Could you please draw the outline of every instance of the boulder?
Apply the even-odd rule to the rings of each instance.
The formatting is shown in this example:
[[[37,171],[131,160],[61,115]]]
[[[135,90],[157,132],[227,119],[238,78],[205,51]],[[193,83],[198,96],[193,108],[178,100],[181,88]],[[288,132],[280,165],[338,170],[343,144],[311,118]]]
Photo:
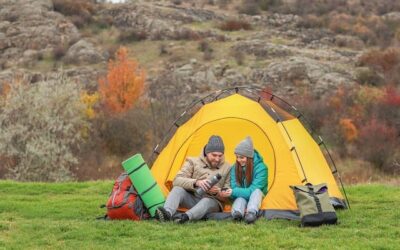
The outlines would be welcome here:
[[[90,43],[84,40],[80,40],[69,48],[65,56],[64,60],[68,63],[84,64],[86,63],[93,64],[98,63],[105,60],[105,59],[101,53]]]
[[[52,49],[61,46],[66,46],[75,42],[80,38],[79,30],[65,17],[61,14],[53,11],[53,5],[51,0],[20,0],[10,1],[0,0],[0,51],[12,49],[17,52],[12,57],[8,56],[9,52],[0,53],[0,60],[10,60],[7,65],[24,65],[30,58],[24,58],[24,51],[31,50],[42,51],[40,50]]]

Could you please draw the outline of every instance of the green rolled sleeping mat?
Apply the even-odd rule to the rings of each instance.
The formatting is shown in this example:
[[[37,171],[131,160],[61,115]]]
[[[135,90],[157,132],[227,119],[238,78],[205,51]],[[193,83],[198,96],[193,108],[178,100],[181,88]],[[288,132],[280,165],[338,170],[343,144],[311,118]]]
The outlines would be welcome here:
[[[141,154],[137,154],[122,162],[123,167],[128,174],[134,186],[149,212],[153,217],[155,215],[155,211],[158,207],[163,205],[165,202],[165,198],[161,189],[158,185],[153,176],[150,170],[144,160]]]

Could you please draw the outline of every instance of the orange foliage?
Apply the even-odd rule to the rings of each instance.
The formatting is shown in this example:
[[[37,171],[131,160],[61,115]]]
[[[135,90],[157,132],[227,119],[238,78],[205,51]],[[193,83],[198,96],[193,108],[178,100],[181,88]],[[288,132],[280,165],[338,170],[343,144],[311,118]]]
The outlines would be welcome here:
[[[342,100],[343,102],[344,95],[345,97],[346,92],[340,85],[338,89],[337,89],[335,94],[329,98],[328,102],[328,106],[332,107],[333,108],[337,111],[341,110],[343,105]]]
[[[358,135],[358,131],[351,119],[340,119],[340,124],[342,132],[346,140],[346,141],[350,142],[355,140],[356,139]]]
[[[360,58],[360,62],[362,65],[366,65],[382,71],[385,73],[390,71],[394,69],[399,63],[400,65],[400,49],[396,48],[389,48],[383,51],[377,50],[373,50],[365,54]]]
[[[340,33],[346,33],[350,31],[352,26],[354,22],[354,18],[351,16],[347,14],[341,13],[343,14],[334,14],[331,18],[329,24],[329,30],[330,28],[333,32]]]
[[[6,97],[7,97],[7,96],[11,89],[11,85],[9,83],[5,83],[4,85],[3,83],[2,89],[0,94],[2,95],[0,96]]]
[[[113,112],[118,113],[124,112],[131,108],[143,92],[145,77],[145,71],[139,68],[137,61],[128,59],[128,49],[122,47],[117,50],[115,57],[115,61],[110,59],[108,66],[108,73],[106,77],[99,80],[99,92],[106,107],[108,109]]]

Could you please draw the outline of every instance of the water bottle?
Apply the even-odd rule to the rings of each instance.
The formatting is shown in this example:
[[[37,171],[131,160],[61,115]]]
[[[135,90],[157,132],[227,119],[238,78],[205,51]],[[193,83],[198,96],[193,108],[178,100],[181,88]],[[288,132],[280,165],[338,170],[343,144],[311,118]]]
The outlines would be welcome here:
[[[221,180],[222,177],[219,173],[217,174],[210,179],[208,181],[210,185],[210,189],[212,187]],[[200,187],[199,186],[196,190],[196,193],[201,196],[205,194],[205,191]]]

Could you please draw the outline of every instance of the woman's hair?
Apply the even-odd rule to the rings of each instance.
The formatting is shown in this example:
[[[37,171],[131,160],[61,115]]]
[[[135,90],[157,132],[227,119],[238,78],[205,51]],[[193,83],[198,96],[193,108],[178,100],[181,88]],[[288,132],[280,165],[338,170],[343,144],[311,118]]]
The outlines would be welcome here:
[[[249,156],[247,159],[245,175],[247,185],[250,185],[252,181],[253,171],[253,158],[249,158]],[[238,162],[236,161],[235,171],[236,179],[236,184],[237,182],[238,186],[241,186],[242,178],[242,172],[243,174],[242,168]]]

